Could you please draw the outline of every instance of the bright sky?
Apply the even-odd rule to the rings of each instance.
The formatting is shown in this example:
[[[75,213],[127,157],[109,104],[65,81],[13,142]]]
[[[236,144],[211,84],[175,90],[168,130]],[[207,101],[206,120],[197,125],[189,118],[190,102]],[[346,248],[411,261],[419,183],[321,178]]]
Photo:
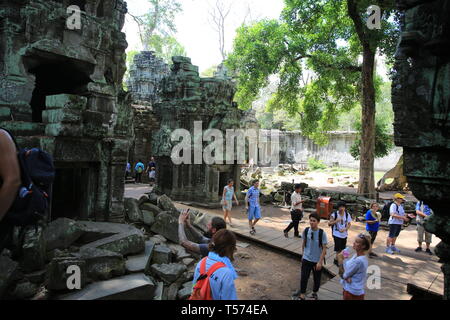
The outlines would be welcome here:
[[[214,65],[218,65],[222,60],[219,48],[218,36],[209,22],[209,12],[216,0],[181,0],[183,7],[183,12],[179,14],[176,20],[177,30],[176,39],[185,47],[188,57],[192,58],[192,63],[200,67],[200,72]],[[241,25],[246,15],[248,20],[258,20],[264,18],[278,18],[284,6],[284,0],[223,0],[226,2],[233,4],[232,9],[228,18],[226,28],[226,47],[228,52],[232,50],[232,44],[235,34],[235,30]],[[138,28],[133,19],[127,14],[125,26],[123,30],[126,34],[129,45],[127,51],[132,50],[142,50],[142,46],[139,39]],[[145,0],[127,0],[128,10],[132,15],[143,15],[148,9],[150,4]],[[250,8],[250,14],[247,16],[248,8]]]

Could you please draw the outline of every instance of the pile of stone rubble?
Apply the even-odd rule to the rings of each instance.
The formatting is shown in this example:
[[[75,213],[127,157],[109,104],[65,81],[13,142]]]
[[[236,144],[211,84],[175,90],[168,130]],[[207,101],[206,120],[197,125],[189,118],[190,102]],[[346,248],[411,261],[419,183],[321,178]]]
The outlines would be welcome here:
[[[127,224],[84,221],[76,221],[62,217],[45,226],[27,228],[21,236],[19,229],[15,230],[14,237],[15,246],[11,251],[6,249],[0,255],[0,299],[66,299],[75,300],[116,299],[173,300],[188,298],[192,290],[192,283],[195,266],[200,257],[191,254],[178,244],[178,220],[179,212],[168,197],[152,194],[144,196],[139,200],[129,198],[125,200]],[[204,234],[207,230],[207,216],[195,211],[191,211],[191,220],[194,227]],[[73,266],[79,268],[81,289],[69,290],[68,285],[74,273],[70,271]],[[187,230],[187,237],[193,241],[198,241],[196,233]]]

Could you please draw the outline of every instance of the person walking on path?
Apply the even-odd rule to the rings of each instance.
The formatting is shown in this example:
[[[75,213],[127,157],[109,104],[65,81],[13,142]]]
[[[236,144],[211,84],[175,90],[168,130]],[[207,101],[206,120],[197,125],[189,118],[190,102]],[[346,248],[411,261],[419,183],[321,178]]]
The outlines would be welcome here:
[[[303,209],[302,205],[304,201],[301,196],[302,189],[300,184],[296,184],[294,188],[296,188],[295,189],[291,196],[291,217],[292,221],[284,231],[283,231],[286,238],[288,238],[288,234],[291,229],[294,228],[294,237],[296,237],[301,238],[298,227],[300,222],[303,217]]]
[[[422,252],[422,244],[425,240],[426,246],[426,252],[430,255],[434,254],[430,251],[430,247],[432,240],[432,234],[426,231],[424,227],[424,221],[433,213],[429,206],[422,201],[418,201],[416,205],[416,218],[418,238],[417,239],[419,245],[415,250],[415,252]]]
[[[399,193],[394,195],[394,202],[390,206],[389,210],[390,216],[388,223],[389,223],[389,233],[388,237],[386,241],[386,253],[393,254],[396,252],[400,254],[400,251],[395,245],[404,223],[405,222],[409,221],[409,219],[405,213],[403,206],[403,201],[405,197]]]
[[[322,229],[319,228],[320,216],[316,213],[312,213],[309,217],[310,227],[305,229],[303,233],[303,240],[302,251],[303,253],[301,265],[301,271],[300,290],[293,294],[293,299],[297,299],[297,297],[301,300],[305,300],[305,295],[311,272],[313,273],[314,286],[311,298],[318,301],[318,292],[320,287],[322,270],[327,249],[327,239],[326,232]]]
[[[209,246],[210,250],[208,257],[205,258],[198,263],[195,269],[193,282],[194,286],[193,296],[198,295],[202,289],[197,286],[197,282],[206,277],[206,281],[209,281],[210,289],[211,292],[205,294],[211,296],[212,300],[237,300],[237,294],[234,281],[239,277],[232,263],[236,249],[236,238],[233,232],[223,229],[215,233]],[[210,269],[214,268],[216,270],[211,274],[207,274]]]
[[[370,250],[371,244],[370,235],[361,234],[356,237],[353,244],[353,248],[356,252],[354,256],[348,260],[344,261],[343,253],[339,253],[337,259],[338,259],[339,273],[341,277],[340,281],[343,287],[343,300],[364,300],[365,296],[365,289],[367,278],[368,260],[366,256],[367,252]]]
[[[370,258],[377,257],[379,256],[373,252],[373,245],[376,239],[381,219],[381,214],[379,211],[379,207],[378,203],[374,202],[370,205],[370,210],[368,210],[365,217],[366,221],[366,230],[370,234],[371,238],[371,248],[369,252],[369,256]]]
[[[328,225],[332,227],[332,234],[334,241],[334,250],[336,253],[336,257],[333,262],[337,265],[337,255],[343,251],[346,247],[347,243],[348,231],[351,226],[352,219],[351,216],[346,209],[346,203],[341,200],[338,204],[338,211],[333,212],[330,217]]]
[[[226,222],[228,217],[230,227],[233,227],[231,218],[232,202],[234,197],[235,202],[238,207],[239,203],[236,197],[234,189],[234,180],[230,179],[227,184],[224,188],[222,198],[222,206],[224,213],[224,219]]]
[[[259,180],[254,180],[252,187],[248,191],[245,198],[246,207],[248,215],[249,224],[250,230],[250,234],[253,235],[256,233],[255,226],[261,218],[261,211],[259,197],[260,197],[259,184]]]
[[[142,175],[145,169],[145,165],[143,164],[141,160],[139,160],[135,166],[136,182],[137,183],[142,183]]]
[[[153,187],[156,181],[156,169],[157,168],[153,167],[150,169],[149,176],[149,183],[151,187]]]
[[[131,165],[128,161],[127,163],[125,173],[125,179],[129,179],[127,178],[131,176]]]

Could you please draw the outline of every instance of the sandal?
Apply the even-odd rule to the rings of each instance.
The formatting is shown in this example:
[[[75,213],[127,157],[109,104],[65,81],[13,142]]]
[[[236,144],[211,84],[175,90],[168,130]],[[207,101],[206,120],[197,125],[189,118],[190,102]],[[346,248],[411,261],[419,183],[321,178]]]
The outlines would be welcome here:
[[[250,234],[253,235],[255,235],[255,231],[252,229],[251,231],[250,229]]]

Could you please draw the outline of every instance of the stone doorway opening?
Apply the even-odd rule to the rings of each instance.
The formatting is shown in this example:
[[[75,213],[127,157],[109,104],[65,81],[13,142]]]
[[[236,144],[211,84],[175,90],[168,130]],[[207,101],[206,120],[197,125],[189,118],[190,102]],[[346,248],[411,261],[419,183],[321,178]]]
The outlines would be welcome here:
[[[84,220],[90,218],[95,209],[98,174],[99,165],[92,163],[56,163],[56,177],[53,185],[51,215],[51,220],[63,217],[77,220],[82,219]]]
[[[231,173],[229,172],[219,172],[219,179],[218,194],[220,198],[222,198],[223,192],[224,187],[227,185],[229,179],[232,179]]]
[[[51,62],[47,61],[43,63],[41,62],[38,66],[30,68],[28,72],[35,76],[35,85],[30,103],[32,111],[32,121],[38,123],[42,122],[42,113],[46,108],[46,97],[50,95],[63,94],[80,94],[85,90],[86,86],[91,80],[89,76],[92,70],[84,70],[79,68],[78,66],[71,62]]]

